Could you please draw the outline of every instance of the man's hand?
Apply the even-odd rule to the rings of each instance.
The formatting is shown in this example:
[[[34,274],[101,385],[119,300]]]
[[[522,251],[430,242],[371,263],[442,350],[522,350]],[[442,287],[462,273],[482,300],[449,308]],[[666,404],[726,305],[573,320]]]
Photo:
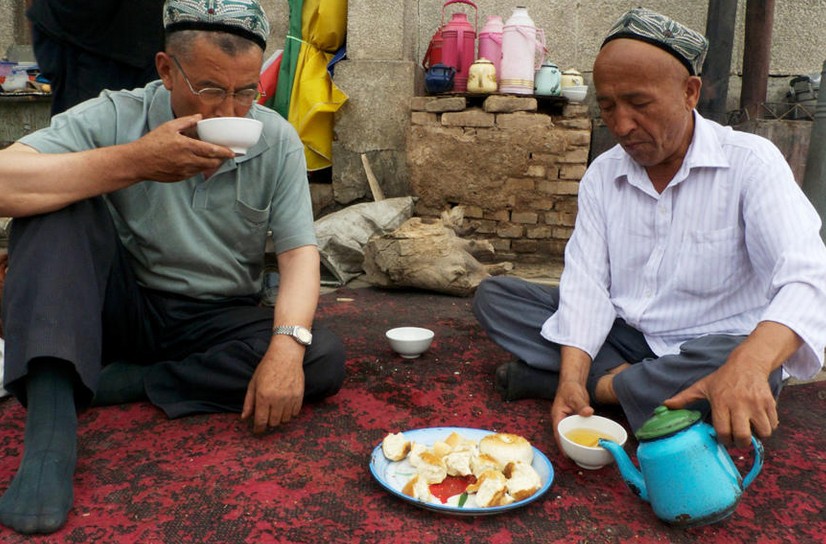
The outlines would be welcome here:
[[[681,408],[697,400],[707,399],[710,403],[713,426],[721,443],[727,446],[734,444],[742,448],[749,446],[753,429],[756,435],[767,439],[778,426],[776,403],[771,391],[766,372],[727,362],[715,372],[696,382],[688,388],[663,403],[670,409]]]
[[[254,373],[247,390],[241,417],[246,420],[252,418],[253,432],[260,433],[286,422],[299,414],[303,402],[304,388],[303,359],[304,349],[291,338],[284,336],[275,336],[267,352]]]
[[[769,384],[769,376],[800,347],[802,341],[796,333],[780,323],[764,321],[733,351],[723,366],[663,403],[670,409],[681,408],[697,400],[706,399],[710,404],[713,425],[721,443],[727,446],[733,444],[744,449],[750,444],[752,431],[761,438],[768,438],[779,425],[776,402]]]
[[[137,178],[165,182],[174,182],[189,178],[201,172],[217,169],[223,161],[234,157],[234,153],[228,148],[196,139],[196,126],[201,117],[200,113],[167,122],[130,144],[136,156],[135,166],[140,172]]]
[[[578,382],[572,381],[560,382],[551,410],[551,417],[555,440],[561,449],[561,444],[558,429],[559,423],[565,418],[572,415],[579,415],[585,417],[593,415],[594,411],[590,404],[589,396],[584,385]]]
[[[566,346],[561,346],[561,357],[560,380],[551,410],[551,421],[556,442],[561,450],[561,444],[558,429],[558,425],[562,419],[571,415],[579,415],[586,417],[593,415],[594,411],[590,404],[590,400],[585,385],[591,364],[591,360],[587,353],[577,348]]]

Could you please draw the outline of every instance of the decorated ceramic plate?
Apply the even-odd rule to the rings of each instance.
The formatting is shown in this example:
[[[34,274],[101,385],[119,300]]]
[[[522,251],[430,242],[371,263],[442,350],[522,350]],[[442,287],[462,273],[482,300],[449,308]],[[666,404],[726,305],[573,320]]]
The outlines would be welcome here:
[[[425,502],[403,494],[402,489],[416,472],[406,459],[396,462],[391,461],[385,458],[380,442],[371,453],[370,471],[381,486],[391,493],[404,500],[422,508],[448,514],[473,516],[498,514],[525,506],[539,498],[550,489],[554,475],[553,467],[547,457],[535,447],[532,465],[538,474],[542,483],[540,489],[528,498],[504,506],[488,507],[478,507],[473,501],[474,495],[470,494],[462,506],[458,506],[457,496],[443,504],[436,502]],[[494,431],[456,427],[435,427],[405,431],[403,433],[406,439],[429,447],[438,441],[444,441],[453,431],[463,437],[477,442]]]

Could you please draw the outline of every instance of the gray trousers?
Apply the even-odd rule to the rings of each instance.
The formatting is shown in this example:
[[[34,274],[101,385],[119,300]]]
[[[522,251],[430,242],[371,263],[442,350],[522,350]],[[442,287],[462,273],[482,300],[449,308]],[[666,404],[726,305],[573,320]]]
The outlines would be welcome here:
[[[51,357],[72,363],[78,376],[77,405],[87,406],[97,388],[102,366],[119,360],[151,366],[144,380],[146,395],[171,418],[202,412],[240,412],[250,379],[270,343],[274,310],[260,306],[257,294],[205,301],[147,289],[138,284],[104,201],[99,197],[85,200],[49,214],[14,219],[10,240],[9,265],[2,304],[2,317],[6,335],[5,386],[25,405],[25,380],[30,360]],[[336,334],[320,325],[313,326],[313,344],[306,349],[304,359],[305,401],[317,400],[338,392],[345,377],[345,349]]]
[[[613,387],[632,429],[638,429],[652,414],[654,409],[664,401],[722,366],[730,354],[746,337],[731,335],[707,335],[685,342],[677,354],[659,357],[651,351],[642,333],[632,328],[621,319],[616,319],[604,344],[594,358],[586,386],[593,400],[596,382],[610,370],[625,362],[633,365],[614,377]],[[515,277],[494,277],[483,281],[477,289],[474,300],[473,310],[480,323],[494,342],[530,366],[556,373],[560,371],[561,359],[560,346],[543,338],[540,333],[541,326],[559,307],[559,292],[558,288],[532,283]],[[782,373],[778,368],[770,377],[770,386],[775,396],[779,395],[782,385]],[[711,409],[707,401],[701,401],[687,407],[700,411],[706,417]]]

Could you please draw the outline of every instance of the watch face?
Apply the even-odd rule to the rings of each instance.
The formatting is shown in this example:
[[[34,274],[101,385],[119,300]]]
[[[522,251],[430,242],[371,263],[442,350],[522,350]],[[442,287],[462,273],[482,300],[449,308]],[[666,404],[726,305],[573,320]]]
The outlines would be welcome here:
[[[302,343],[308,345],[310,344],[312,339],[312,335],[308,329],[301,327],[297,327],[295,331],[295,335],[298,340]]]

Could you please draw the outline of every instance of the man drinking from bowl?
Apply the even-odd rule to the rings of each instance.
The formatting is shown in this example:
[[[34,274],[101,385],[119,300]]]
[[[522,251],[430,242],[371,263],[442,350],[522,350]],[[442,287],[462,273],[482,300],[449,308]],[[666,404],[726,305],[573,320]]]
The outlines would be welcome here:
[[[2,314],[6,343],[5,385],[27,408],[24,455],[16,475],[0,501],[0,523],[22,533],[49,533],[62,526],[72,505],[76,449],[77,410],[89,405],[118,403],[147,398],[172,418],[199,412],[238,411],[257,433],[296,417],[304,400],[319,399],[337,392],[344,378],[344,349],[336,336],[313,323],[319,290],[319,262],[302,144],[289,124],[274,112],[253,104],[270,24],[257,0],[168,0],[164,6],[165,48],[155,56],[160,80],[131,91],[107,92],[54,118],[50,127],[25,137],[0,153],[0,215],[14,217]],[[249,117],[263,122],[263,134],[244,156],[194,137],[198,120],[216,117]],[[267,233],[272,232],[281,284],[274,312],[258,304]]]
[[[592,415],[592,404],[620,404],[634,430],[663,402],[670,408],[689,406],[710,413],[720,441],[747,446],[753,433],[767,438],[778,425],[776,404],[784,372],[809,379],[822,368],[826,338],[826,252],[819,233],[821,220],[796,183],[782,153],[767,140],[704,120],[694,108],[700,96],[700,72],[709,42],[700,34],[660,14],[634,8],[620,18],[608,34],[594,63],[594,85],[602,119],[619,144],[592,162],[580,184],[576,224],[565,254],[565,266],[558,290],[510,278],[494,278],[480,284],[473,310],[492,338],[520,359],[498,368],[496,379],[507,400],[529,397],[553,399],[551,414],[554,427],[568,414]]]

